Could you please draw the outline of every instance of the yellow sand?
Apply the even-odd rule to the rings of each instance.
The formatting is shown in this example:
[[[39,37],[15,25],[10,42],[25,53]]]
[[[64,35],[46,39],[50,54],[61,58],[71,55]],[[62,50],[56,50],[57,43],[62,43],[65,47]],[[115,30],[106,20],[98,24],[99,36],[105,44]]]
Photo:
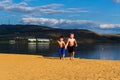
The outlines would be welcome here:
[[[92,60],[78,59],[72,60],[72,61],[67,58],[68,59],[62,60],[51,58],[45,58],[41,56],[25,55],[6,54],[0,54],[0,80],[120,80],[120,61],[116,61],[100,60]]]

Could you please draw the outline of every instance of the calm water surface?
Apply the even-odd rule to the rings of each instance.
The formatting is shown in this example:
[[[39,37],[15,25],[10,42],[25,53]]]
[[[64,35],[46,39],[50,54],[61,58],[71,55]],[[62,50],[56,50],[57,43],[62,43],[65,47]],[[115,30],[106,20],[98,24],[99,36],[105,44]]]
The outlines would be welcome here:
[[[75,57],[77,58],[80,57],[78,58],[93,59],[102,59],[107,60],[105,59],[110,60],[120,60],[120,44],[83,44],[85,45],[81,44],[83,45],[79,45],[79,47],[77,47],[75,51],[76,51]],[[9,53],[22,54],[26,54],[41,55],[48,57],[58,57],[58,46],[55,44],[39,43],[37,45],[34,43],[22,44],[18,44],[0,43],[0,53]],[[66,57],[70,56],[69,55],[66,50]]]

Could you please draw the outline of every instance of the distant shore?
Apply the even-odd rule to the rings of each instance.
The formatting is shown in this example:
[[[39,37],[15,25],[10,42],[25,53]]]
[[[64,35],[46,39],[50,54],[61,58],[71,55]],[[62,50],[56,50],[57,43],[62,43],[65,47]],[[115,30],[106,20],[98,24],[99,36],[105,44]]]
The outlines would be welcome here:
[[[0,80],[120,80],[120,61],[106,60],[95,60],[79,59],[77,58],[73,60],[69,60],[67,57],[65,60],[60,60],[57,58],[52,58],[40,56],[32,55],[28,55],[10,54],[4,54],[0,53]]]
[[[73,32],[71,33],[74,33],[76,38],[79,43],[91,43],[89,44],[94,43],[119,43],[120,41],[120,35],[118,34],[101,34],[91,30],[92,29],[88,30],[90,29],[86,30],[88,29],[67,29],[57,28],[53,28],[45,26],[35,25],[24,25],[20,24],[12,25],[8,24],[10,25],[0,25],[0,42],[6,42],[8,41],[9,43],[9,40],[15,40],[17,42],[27,43],[28,39],[31,38],[43,38],[52,39],[50,40],[54,43],[53,39],[54,41],[55,39],[55,43],[56,41],[59,37],[59,36],[64,35],[64,38],[67,39],[69,34],[69,33]]]

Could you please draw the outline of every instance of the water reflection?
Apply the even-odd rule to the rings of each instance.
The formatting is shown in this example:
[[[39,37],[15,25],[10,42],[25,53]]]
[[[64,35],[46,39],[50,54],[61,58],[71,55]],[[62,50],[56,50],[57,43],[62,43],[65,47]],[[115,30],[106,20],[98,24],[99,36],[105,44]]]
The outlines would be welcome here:
[[[31,53],[43,53],[41,52],[45,53],[42,51],[48,51],[49,49],[49,43],[28,43],[28,51]]]
[[[34,53],[35,52],[36,54],[36,43],[28,43],[28,51]]]
[[[120,45],[116,44],[111,44],[113,45],[106,44],[108,45],[100,45],[98,46],[99,48],[100,59],[103,59],[108,60],[108,59],[112,60],[116,59],[120,59]]]
[[[38,43],[37,46],[37,48],[43,50],[43,49],[48,50],[49,50],[49,43]]]
[[[79,45],[75,50],[76,52],[75,57],[78,57],[88,59],[100,59],[115,60],[120,60],[120,44],[79,44]],[[5,44],[0,44],[0,53],[13,53],[17,54],[15,53],[24,54],[28,54],[41,55],[51,57],[57,57],[59,56],[57,52],[58,52],[58,46],[57,44],[41,43],[36,43],[38,44],[34,43],[23,44],[17,43],[18,44],[13,44],[3,43]],[[67,51],[66,52],[66,57],[69,57],[69,55]]]

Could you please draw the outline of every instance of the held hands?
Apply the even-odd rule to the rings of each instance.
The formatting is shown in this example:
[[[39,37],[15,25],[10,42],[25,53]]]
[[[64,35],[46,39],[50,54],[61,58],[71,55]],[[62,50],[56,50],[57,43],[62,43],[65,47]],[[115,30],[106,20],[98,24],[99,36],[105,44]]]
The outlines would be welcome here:
[[[58,43],[61,41],[57,40]]]
[[[67,49],[67,46],[65,46],[65,49]]]
[[[78,47],[77,43],[76,46],[77,47]]]

